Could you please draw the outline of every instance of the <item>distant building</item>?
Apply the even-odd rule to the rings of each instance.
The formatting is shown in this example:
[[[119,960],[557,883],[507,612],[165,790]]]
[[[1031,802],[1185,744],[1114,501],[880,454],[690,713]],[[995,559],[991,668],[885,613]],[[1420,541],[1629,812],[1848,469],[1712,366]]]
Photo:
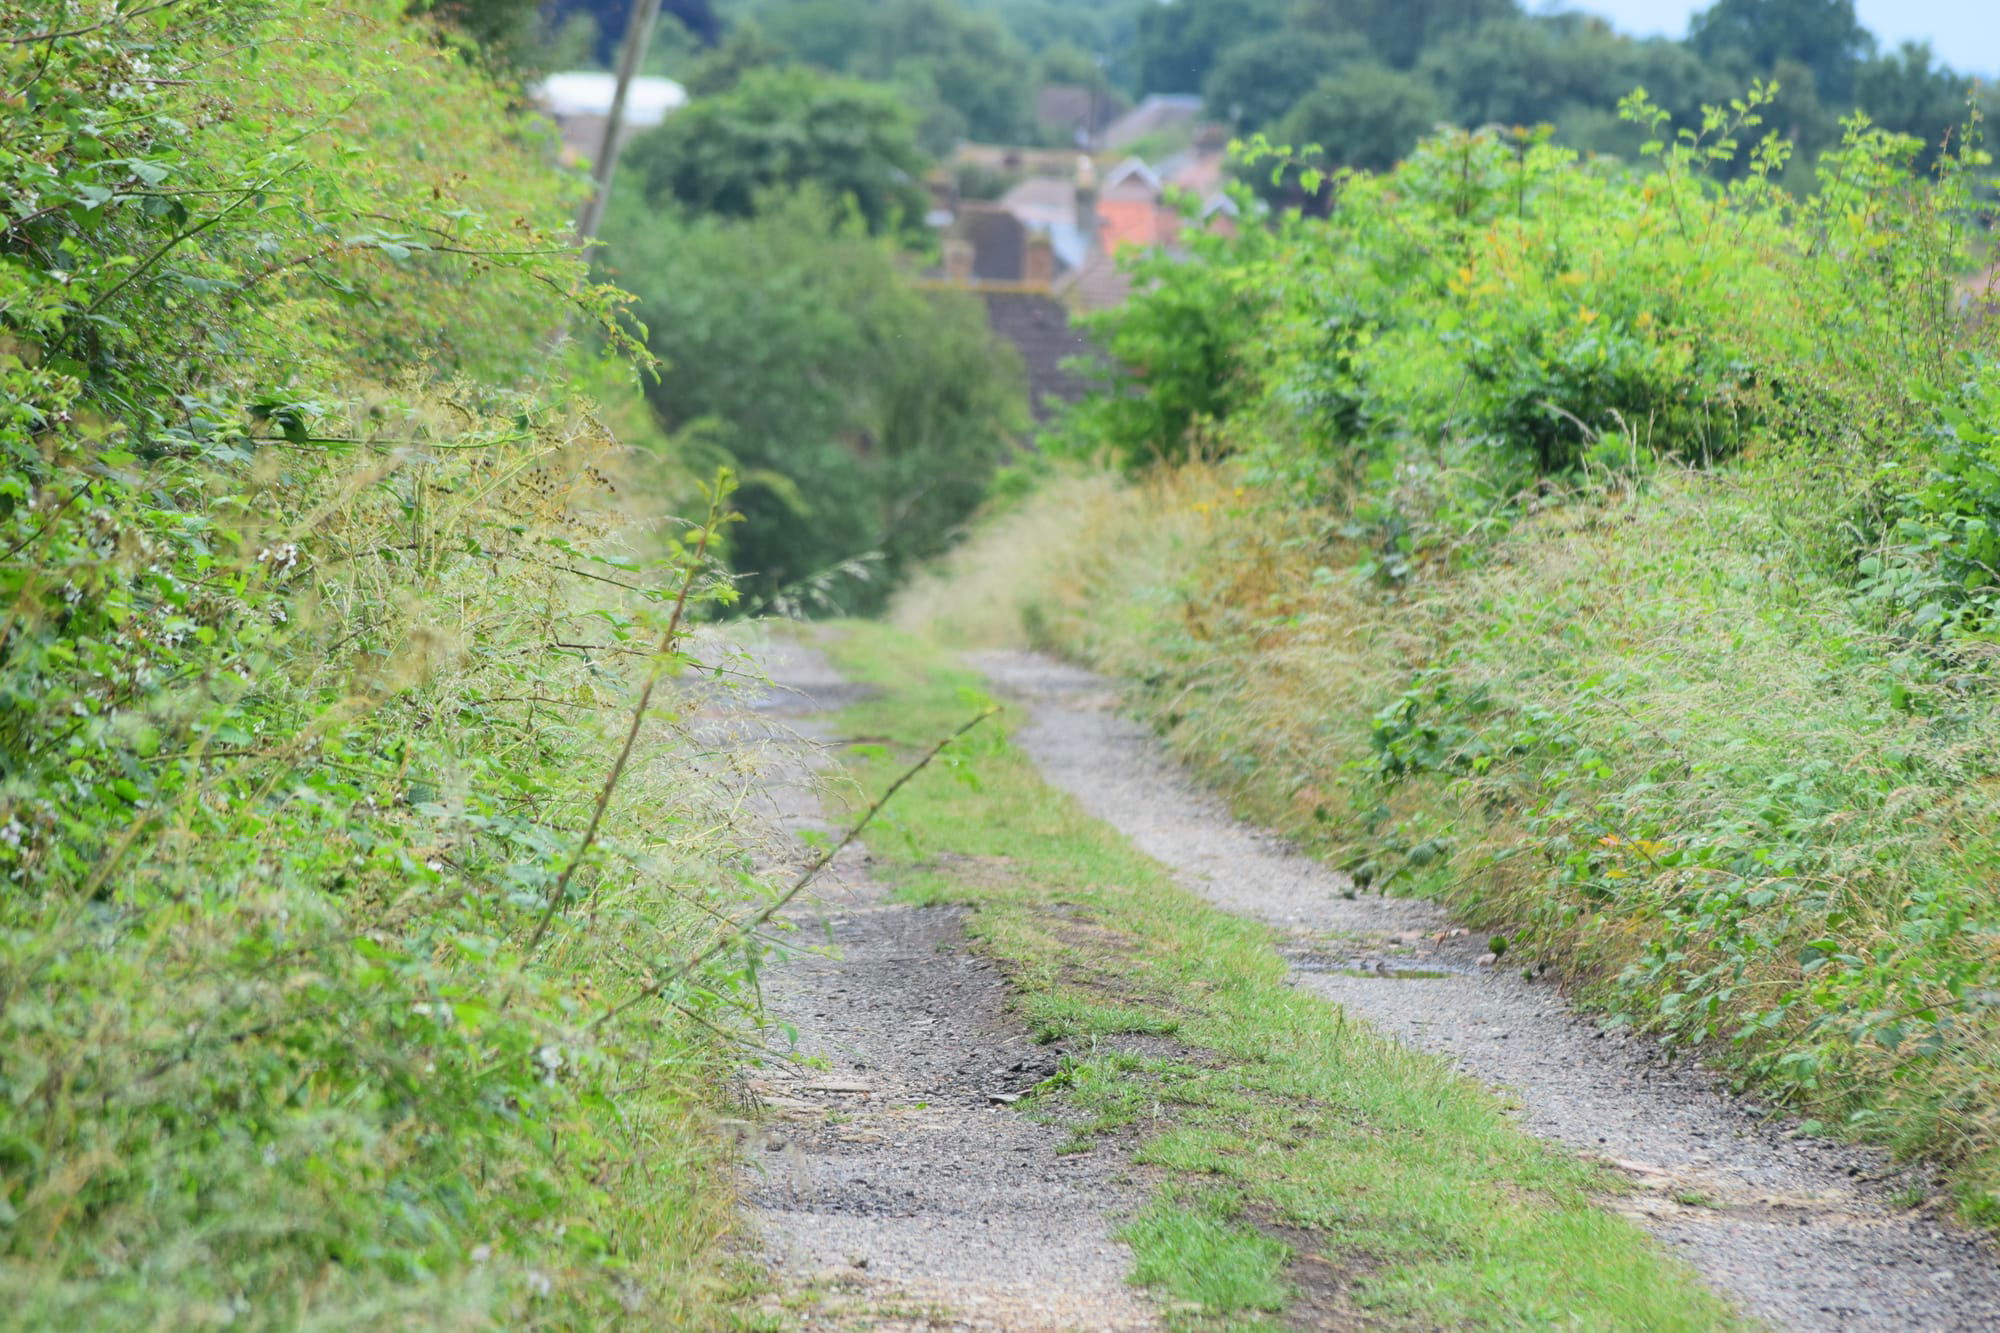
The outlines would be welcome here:
[[[932,279],[938,286],[971,290],[985,301],[990,327],[1018,348],[1028,371],[1031,400],[1039,420],[1080,395],[1086,385],[1063,366],[1069,359],[1097,354],[1093,345],[1070,325],[1070,314],[1118,306],[1130,295],[1131,279],[1118,262],[1119,253],[1136,248],[1175,251],[1190,220],[1182,205],[1192,196],[1195,226],[1235,228],[1237,207],[1225,192],[1226,165],[1220,144],[1191,133],[1192,146],[1153,165],[1135,156],[1118,163],[1100,178],[1095,160],[1073,153],[1063,160],[1041,151],[980,148],[961,154],[959,160],[1026,174],[994,201],[956,199],[948,173],[939,173],[931,219],[942,233],[943,267]]]
[[[600,152],[616,85],[616,77],[608,72],[578,71],[551,74],[529,89],[531,100],[557,123],[567,158],[578,161],[593,161]],[[621,146],[631,135],[662,123],[668,114],[687,103],[687,91],[676,81],[659,77],[634,77],[628,90],[621,133]]]
[[[1109,152],[1126,151],[1148,138],[1184,132],[1191,134],[1198,123],[1202,108],[1200,96],[1175,94],[1153,94],[1145,97],[1138,105],[1105,128],[1099,139],[1100,147]]]
[[[1075,147],[1090,149],[1097,145],[1106,129],[1129,109],[1129,103],[1113,91],[1077,85],[1045,85],[1036,90],[1033,104],[1035,122],[1042,130],[1060,135]]]

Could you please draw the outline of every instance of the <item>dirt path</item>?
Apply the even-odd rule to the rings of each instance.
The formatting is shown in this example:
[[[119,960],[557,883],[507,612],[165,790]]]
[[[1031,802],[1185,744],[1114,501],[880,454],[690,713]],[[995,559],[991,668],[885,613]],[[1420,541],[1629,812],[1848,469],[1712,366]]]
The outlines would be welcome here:
[[[1285,933],[1295,984],[1309,988],[1411,1045],[1451,1055],[1472,1075],[1511,1092],[1529,1129],[1613,1162],[1642,1186],[1624,1205],[1745,1311],[1781,1326],[1802,1329],[1988,1329],[2000,1327],[2000,1266],[1989,1246],[1931,1212],[1897,1205],[1898,1181],[1884,1158],[1763,1123],[1698,1070],[1665,1064],[1651,1042],[1608,1039],[1567,1007],[1551,986],[1525,982],[1515,970],[1477,966],[1483,945],[1463,936],[1434,940],[1449,924],[1432,903],[1353,896],[1345,878],[1232,818],[1216,799],[1196,789],[1142,727],[1116,715],[1113,683],[1039,655],[1009,653],[975,659],[997,689],[1028,704],[1033,720],[1015,736],[1045,775],[1219,906],[1267,921]]]
[[[1124,1333],[1156,1327],[1146,1301],[1127,1281],[1132,1256],[1112,1235],[1118,1218],[1142,1201],[1111,1152],[1056,1155],[1066,1131],[1008,1109],[1013,1097],[1055,1072],[1059,1050],[1037,1045],[1007,1008],[1004,978],[963,944],[961,909],[891,905],[858,849],[842,857],[790,914],[801,951],[765,974],[764,996],[773,1024],[793,1026],[810,1065],[772,1063],[751,1081],[766,1113],[746,1150],[748,1202],[787,1300],[806,1328],[1002,1330]],[[842,706],[854,691],[808,650],[771,649],[764,664],[778,686],[760,709],[780,751],[767,797],[779,822],[795,833],[833,831],[823,818],[814,714]]]

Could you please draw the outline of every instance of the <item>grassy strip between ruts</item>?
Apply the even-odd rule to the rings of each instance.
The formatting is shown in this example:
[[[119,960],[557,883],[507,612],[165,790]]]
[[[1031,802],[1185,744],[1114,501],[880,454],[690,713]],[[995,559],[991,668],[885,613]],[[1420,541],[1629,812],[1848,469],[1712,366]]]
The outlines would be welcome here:
[[[1012,711],[907,787],[870,848],[906,900],[971,904],[974,941],[1009,970],[1021,1009],[1042,1039],[1064,1041],[1072,1054],[1042,1095],[1064,1095],[1089,1115],[1074,1144],[1129,1143],[1135,1162],[1162,1169],[1157,1199],[1123,1233],[1138,1255],[1135,1279],[1154,1286],[1185,1326],[1255,1327],[1289,1322],[1671,1329],[1729,1327],[1730,1310],[1631,1224],[1598,1206],[1619,1185],[1610,1175],[1518,1131],[1494,1097],[1434,1058],[1407,1051],[1285,982],[1285,968],[1265,927],[1219,912],[1174,884],[1165,870],[1041,781],[1031,762],[1009,744]],[[863,785],[877,785],[904,753],[951,728],[977,701],[982,682],[929,643],[877,625],[854,625],[828,647],[842,671],[882,692],[841,714],[845,734],[871,738],[849,750],[848,768]]]

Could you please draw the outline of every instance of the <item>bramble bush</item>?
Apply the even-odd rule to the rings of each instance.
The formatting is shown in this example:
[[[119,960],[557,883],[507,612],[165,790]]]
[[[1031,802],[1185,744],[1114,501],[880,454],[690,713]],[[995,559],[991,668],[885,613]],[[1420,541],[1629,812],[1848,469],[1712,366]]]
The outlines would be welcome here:
[[[662,709],[645,723],[622,785],[601,785],[637,681],[690,669],[676,608],[733,596],[706,553],[720,514],[648,537],[620,488],[630,469],[589,405],[562,390],[565,329],[594,325],[615,342],[620,294],[594,283],[568,232],[575,193],[505,92],[391,0],[328,7],[289,0],[143,6],[0,2],[0,450],[0,993],[0,1294],[23,1325],[296,1324],[712,1322],[730,1213],[722,1148],[710,1126],[718,1051],[758,960],[741,949],[695,967],[739,903],[760,898],[728,773]]]

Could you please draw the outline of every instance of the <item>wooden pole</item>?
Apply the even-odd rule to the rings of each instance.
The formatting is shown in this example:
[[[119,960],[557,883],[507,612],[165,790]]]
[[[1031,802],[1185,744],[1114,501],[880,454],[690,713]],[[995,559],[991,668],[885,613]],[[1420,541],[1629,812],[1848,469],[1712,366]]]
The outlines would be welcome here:
[[[630,85],[642,62],[663,0],[634,0],[620,52],[614,92],[599,153],[593,167],[593,193],[578,224],[578,235],[586,243],[594,238],[601,224],[607,206],[620,147],[621,133]]]

